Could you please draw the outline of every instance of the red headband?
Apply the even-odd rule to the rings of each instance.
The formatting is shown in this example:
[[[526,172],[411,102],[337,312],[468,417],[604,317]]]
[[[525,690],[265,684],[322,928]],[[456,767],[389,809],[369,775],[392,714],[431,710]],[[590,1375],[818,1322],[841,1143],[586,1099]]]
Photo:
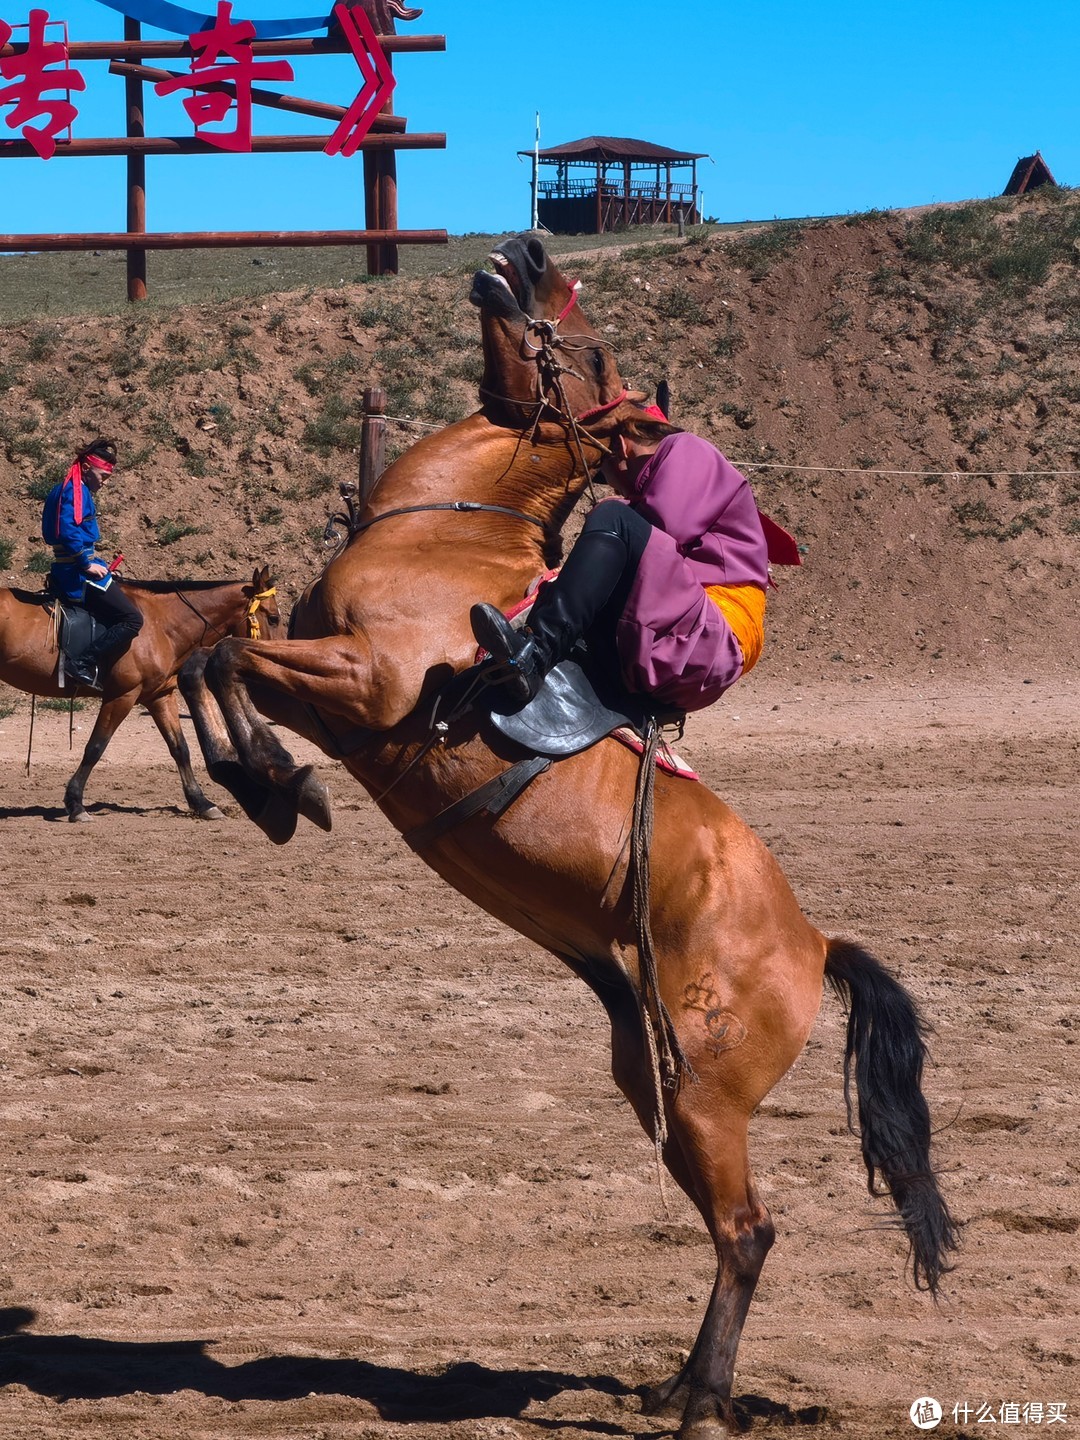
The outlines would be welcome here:
[[[113,473],[114,465],[94,454],[90,453],[82,457],[82,463],[99,470],[105,474],[109,474]]]

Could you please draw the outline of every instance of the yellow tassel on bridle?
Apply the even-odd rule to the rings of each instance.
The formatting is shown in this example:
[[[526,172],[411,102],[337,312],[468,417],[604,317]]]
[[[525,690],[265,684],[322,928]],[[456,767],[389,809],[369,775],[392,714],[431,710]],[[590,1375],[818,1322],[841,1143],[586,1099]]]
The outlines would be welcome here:
[[[250,639],[258,641],[261,637],[261,630],[257,613],[262,602],[276,595],[276,586],[269,589],[255,594],[249,604],[247,614],[248,635]]]

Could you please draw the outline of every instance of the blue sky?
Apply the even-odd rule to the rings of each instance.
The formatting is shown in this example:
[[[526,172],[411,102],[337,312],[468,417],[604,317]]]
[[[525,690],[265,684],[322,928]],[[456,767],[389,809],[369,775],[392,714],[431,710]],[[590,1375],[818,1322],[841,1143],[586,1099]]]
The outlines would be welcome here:
[[[429,0],[419,21],[398,24],[403,33],[445,33],[447,52],[396,56],[396,107],[414,131],[445,130],[447,150],[399,155],[400,222],[404,227],[487,233],[526,228],[530,218],[530,166],[515,153],[532,145],[535,113],[540,111],[542,144],[551,145],[593,134],[623,135],[711,155],[698,168],[706,212],[722,220],[818,215],[982,197],[1000,193],[1018,156],[1040,150],[1060,183],[1080,185],[1080,4],[1075,0],[1048,0],[1028,13],[1003,3],[790,3],[658,3],[549,0],[542,6],[491,0]],[[149,159],[148,229],[350,229],[363,225],[361,161],[308,155]],[[6,161],[0,170],[1,230],[12,232],[124,229],[124,162],[104,159],[36,161]],[[93,0],[0,0],[0,19],[24,23],[33,2],[68,22],[72,39],[109,39],[123,34],[121,16]],[[97,62],[86,64],[76,137],[123,133],[122,83]],[[294,92],[347,105],[355,90],[351,58],[295,63]],[[234,0],[234,18],[318,12],[313,0]],[[148,104],[149,133],[190,134],[190,124],[175,97]],[[255,128],[267,133],[310,128],[312,122],[257,110]]]

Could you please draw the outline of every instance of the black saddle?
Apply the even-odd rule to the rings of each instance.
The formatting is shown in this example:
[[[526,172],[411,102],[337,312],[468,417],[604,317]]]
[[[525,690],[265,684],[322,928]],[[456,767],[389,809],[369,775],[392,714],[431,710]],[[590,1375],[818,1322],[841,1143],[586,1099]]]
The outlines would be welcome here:
[[[75,602],[56,600],[58,623],[58,642],[63,655],[77,662],[86,654],[93,644],[105,634],[109,627]]]
[[[534,754],[560,759],[581,752],[616,730],[627,726],[644,739],[650,720],[662,724],[682,724],[686,714],[609,685],[592,676],[576,660],[565,660],[548,672],[535,698],[509,713],[491,709],[490,721],[500,732]]]
[[[527,755],[493,778],[404,835],[405,842],[420,853],[460,823],[480,813],[499,817],[535,777],[549,769],[554,760],[580,753],[621,727],[630,727],[644,742],[650,721],[681,726],[685,713],[657,706],[648,699],[611,688],[573,660],[565,660],[550,670],[533,700],[512,706],[497,682],[485,687],[482,676],[488,661],[458,673],[440,695],[440,704],[450,716],[486,703],[476,692],[487,689],[486,706],[490,721],[497,730],[525,750]]]

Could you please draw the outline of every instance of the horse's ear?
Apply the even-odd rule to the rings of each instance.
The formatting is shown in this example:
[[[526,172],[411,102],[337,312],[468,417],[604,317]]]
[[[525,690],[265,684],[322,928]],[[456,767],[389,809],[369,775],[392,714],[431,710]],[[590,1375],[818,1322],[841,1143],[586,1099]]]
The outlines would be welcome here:
[[[656,397],[656,403],[659,408],[666,416],[670,416],[671,395],[669,383],[666,378],[660,380],[657,386]]]
[[[260,588],[260,569],[257,567],[253,572],[251,587],[253,593],[258,592]]]
[[[273,586],[273,579],[268,565],[264,565],[259,575],[259,589],[263,592],[270,590]]]

